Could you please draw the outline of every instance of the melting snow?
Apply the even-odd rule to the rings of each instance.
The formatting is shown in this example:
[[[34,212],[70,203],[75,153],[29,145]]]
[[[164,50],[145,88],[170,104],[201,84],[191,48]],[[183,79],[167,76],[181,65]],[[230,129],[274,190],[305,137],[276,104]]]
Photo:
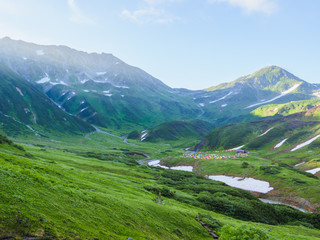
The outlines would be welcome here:
[[[87,107],[81,110],[80,110],[79,114],[80,113],[86,110],[87,109],[89,108]]]
[[[244,145],[230,149],[228,150],[239,150],[245,146],[246,145]]]
[[[103,91],[103,93],[110,93],[110,91],[108,89],[107,91]]]
[[[273,127],[269,129],[257,137],[265,136],[264,135],[266,134],[274,128],[275,127]]]
[[[83,84],[87,82],[88,80],[89,82],[89,79],[85,79],[80,81],[82,85]]]
[[[297,167],[305,163],[306,162],[303,162],[299,163],[293,166],[296,167]]]
[[[193,172],[193,167],[191,166],[177,166],[169,168],[170,167],[165,166],[160,164],[160,160],[155,160],[148,162],[149,167],[150,166],[159,167],[166,169],[178,170],[183,171]]]
[[[63,85],[69,86],[68,85],[68,84],[63,81],[58,82]]]
[[[274,189],[273,188],[272,186],[271,188],[269,182],[253,179],[255,178],[244,178],[236,177],[221,175],[212,175],[208,177],[209,179],[223,182],[230,186],[238,188],[245,190],[262,193],[266,193]]]
[[[290,151],[292,152],[296,150],[300,149],[310,144],[318,138],[320,137],[320,135],[318,135],[313,138],[303,143],[298,145],[294,148]]]
[[[120,88],[129,89],[131,87],[125,86],[115,86],[116,88]]]
[[[40,84],[45,83],[50,81],[50,78],[47,76],[37,81],[36,83]]]
[[[172,167],[169,169],[175,170],[179,170],[184,171],[193,172],[193,166],[174,166],[176,167]]]
[[[221,106],[222,108],[227,106],[229,104],[222,104]]]
[[[85,92],[89,92],[89,90],[82,90]]]
[[[24,96],[20,89],[17,87],[16,88],[16,89],[22,97],[23,96]]]
[[[320,168],[314,168],[316,169],[307,170],[306,172],[313,174],[317,174],[315,173],[320,172]]]
[[[254,104],[250,105],[244,108],[246,109],[254,107],[260,105],[274,101],[277,99],[278,99],[288,94],[293,91],[298,87],[299,87],[301,83],[298,83],[294,85],[294,86],[287,90],[281,93],[280,95],[273,98],[272,99],[261,102]]]
[[[287,140],[289,138],[287,138],[283,140],[277,144],[274,148],[274,149],[277,148],[281,147]]]
[[[199,106],[204,107],[206,105],[203,103],[199,103]]]
[[[103,94],[106,96],[110,97],[114,94]]]
[[[36,50],[36,54],[39,56],[41,56],[45,54],[43,50]]]
[[[146,139],[148,132],[148,130],[145,130],[141,132],[141,139],[140,137],[141,140],[139,141],[144,141]]]
[[[97,74],[98,76],[106,74],[106,72],[96,72],[96,76]]]
[[[147,164],[150,166],[156,167],[160,167],[165,169],[169,169],[170,168],[163,165],[160,165],[160,160],[154,160],[152,161],[151,161]]]
[[[313,95],[319,98],[320,96],[320,92],[316,92],[311,95]]]
[[[219,99],[212,101],[208,102],[211,104],[219,101],[224,99],[233,93],[232,91],[230,92],[226,95]]]

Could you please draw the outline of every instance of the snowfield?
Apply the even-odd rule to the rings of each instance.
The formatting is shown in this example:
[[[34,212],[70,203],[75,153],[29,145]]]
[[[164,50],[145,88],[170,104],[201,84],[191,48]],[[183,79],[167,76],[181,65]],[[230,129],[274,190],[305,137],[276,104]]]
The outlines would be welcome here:
[[[275,127],[273,127],[269,129],[257,137],[265,136],[264,135],[266,134],[274,128]]]
[[[271,188],[269,182],[253,179],[255,178],[244,178],[236,177],[221,175],[212,175],[207,177],[209,178],[209,179],[218,181],[223,182],[230,186],[241,189],[249,191],[257,192],[262,193],[266,193],[274,189],[273,188],[272,186]]]
[[[280,95],[273,98],[269,100],[264,101],[254,104],[250,105],[244,108],[246,109],[254,107],[260,105],[268,103],[276,100],[288,94],[293,91],[300,86],[301,83],[298,83],[294,85],[294,86],[287,90],[281,93]]]
[[[320,135],[318,135],[313,138],[303,143],[298,145],[294,148],[290,151],[292,152],[295,151],[304,147],[310,144],[318,138],[320,137]]]
[[[219,99],[212,101],[209,102],[210,104],[220,101],[224,99],[233,93],[232,91],[230,92],[226,95]]]
[[[320,168],[316,168],[314,169],[306,170],[306,172],[313,174],[315,174],[320,171]]]
[[[246,145],[244,145],[230,149],[228,150],[239,150],[245,146]]]
[[[277,144],[274,148],[275,149],[280,147],[289,139],[287,138],[283,140]]]
[[[153,160],[149,162],[148,163],[149,166],[160,167],[166,169],[178,170],[183,171],[193,172],[193,167],[191,166],[177,166],[169,168],[170,167],[165,166],[160,164],[160,160]]]
[[[24,96],[21,90],[17,87],[16,88],[16,89],[22,97]]]

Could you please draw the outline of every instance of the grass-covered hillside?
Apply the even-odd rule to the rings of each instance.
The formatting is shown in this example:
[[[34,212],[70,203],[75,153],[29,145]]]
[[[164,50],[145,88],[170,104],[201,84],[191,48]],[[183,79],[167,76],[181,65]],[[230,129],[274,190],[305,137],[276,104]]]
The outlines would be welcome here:
[[[313,112],[317,109],[315,107],[319,106],[320,104],[320,100],[318,99],[311,99],[313,100],[295,101],[291,102],[282,104],[270,104],[261,106],[251,112],[251,114],[260,117],[264,117],[278,115],[286,116],[292,114],[297,113],[301,113],[310,110],[309,112]],[[315,112],[316,113],[312,114],[316,119],[320,115]]]
[[[10,147],[6,140],[0,143],[0,238],[5,239],[22,239],[26,238],[49,239],[197,239],[212,239],[208,231],[200,224],[203,223],[222,239],[229,239],[240,234],[243,239],[320,239],[319,215],[302,213],[289,207],[264,204],[248,192],[229,187],[224,184],[207,179],[197,174],[152,168],[135,162],[139,159],[147,159],[138,153],[153,154],[158,157],[168,154],[168,146],[147,144],[143,146],[123,145],[119,142],[120,149],[112,146],[117,144],[118,139],[98,133],[91,136],[91,140],[84,138],[74,138],[72,142],[65,138],[63,143],[45,143],[34,146],[24,145],[22,150]],[[156,200],[161,191],[163,204],[159,205]],[[100,146],[98,152],[94,155],[94,149]],[[253,238],[254,234],[258,234],[259,238]]]
[[[184,146],[190,147],[195,143],[199,141],[214,128],[214,124],[205,121],[199,120],[194,120],[190,121],[176,121],[166,122],[159,125],[149,130],[144,141],[154,142],[169,142],[177,147],[179,144],[183,147]]]

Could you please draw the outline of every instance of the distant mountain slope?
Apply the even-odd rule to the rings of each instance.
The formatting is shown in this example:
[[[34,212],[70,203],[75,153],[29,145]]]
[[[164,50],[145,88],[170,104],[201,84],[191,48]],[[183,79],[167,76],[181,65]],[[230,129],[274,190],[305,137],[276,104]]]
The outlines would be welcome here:
[[[192,120],[196,119],[208,121],[217,126],[240,121],[248,121],[260,116],[249,114],[254,109],[267,104],[287,103],[291,101],[306,100],[316,98],[320,88],[320,84],[310,84],[277,66],[269,66],[247,76],[239,78],[232,82],[223,84],[203,90],[195,91],[184,89],[172,89],[157,79],[140,69],[129,65],[110,54],[103,54],[81,52],[64,46],[46,46],[12,40],[4,37],[0,42],[0,61],[23,78],[42,89],[45,94],[65,111],[91,124],[118,130],[124,134],[136,129],[140,130],[152,128],[164,122],[173,121]]]
[[[292,114],[300,112],[303,112],[318,106],[320,105],[320,99],[313,99],[311,100],[297,101],[293,101],[288,103],[280,104],[271,104],[262,106],[257,108],[250,113],[254,115],[256,116],[263,117],[278,115],[286,116]]]
[[[127,64],[110,54],[85,53],[63,46],[43,46],[5,38],[0,40],[0,60],[18,74],[34,84],[39,85],[47,95],[63,109],[69,113],[77,116],[91,123],[110,128],[126,128],[134,126],[149,127],[165,121],[174,120],[191,119],[200,112],[198,108],[189,97],[185,97],[142,70]]]
[[[284,117],[278,116],[256,120],[251,122],[229,124],[218,128],[209,133],[205,138],[205,148],[212,149],[229,149],[234,148],[249,149],[260,149],[264,148],[271,149],[275,149],[284,146],[285,151],[291,151],[296,146],[313,138],[320,134],[320,123],[319,119],[320,107],[315,107],[311,109],[303,112],[290,115]],[[319,147],[319,141],[316,141],[308,147]]]
[[[223,124],[230,122],[234,119],[241,115],[246,116],[253,110],[258,107],[266,104],[275,103],[286,103],[292,101],[311,99],[316,98],[315,94],[319,88],[319,85],[314,84],[310,84],[279,67],[275,66],[271,66],[262,69],[250,75],[239,78],[233,82],[221,84],[217,86],[206,89],[206,94],[201,93],[193,95],[194,100],[203,111],[201,118],[206,119],[215,119]]]
[[[214,128],[214,125],[208,122],[203,121],[199,120],[188,121],[176,121],[166,122],[159,125],[149,130],[147,135],[145,141],[149,141],[153,142],[160,141],[173,141],[186,138],[191,139],[204,137],[208,132]]]
[[[69,115],[60,109],[44,94],[32,84],[23,79],[4,65],[0,63],[0,128],[5,132],[10,135],[26,133],[32,133],[38,135],[44,132],[49,133],[51,132],[70,133],[88,132],[94,129],[88,124],[75,117]]]

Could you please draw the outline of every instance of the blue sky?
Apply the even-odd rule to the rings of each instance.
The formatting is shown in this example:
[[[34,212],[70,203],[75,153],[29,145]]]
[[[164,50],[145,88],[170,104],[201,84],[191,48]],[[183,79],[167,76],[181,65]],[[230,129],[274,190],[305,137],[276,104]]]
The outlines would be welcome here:
[[[182,87],[192,89],[201,89],[233,80],[239,77],[253,72],[267,65],[278,65],[309,82],[320,82],[319,72],[320,68],[320,0],[314,0],[150,0],[0,0],[0,37],[8,36],[12,38],[43,44],[66,45],[76,49],[91,52],[102,52],[111,53],[131,65],[139,67],[158,78],[171,87]]]

